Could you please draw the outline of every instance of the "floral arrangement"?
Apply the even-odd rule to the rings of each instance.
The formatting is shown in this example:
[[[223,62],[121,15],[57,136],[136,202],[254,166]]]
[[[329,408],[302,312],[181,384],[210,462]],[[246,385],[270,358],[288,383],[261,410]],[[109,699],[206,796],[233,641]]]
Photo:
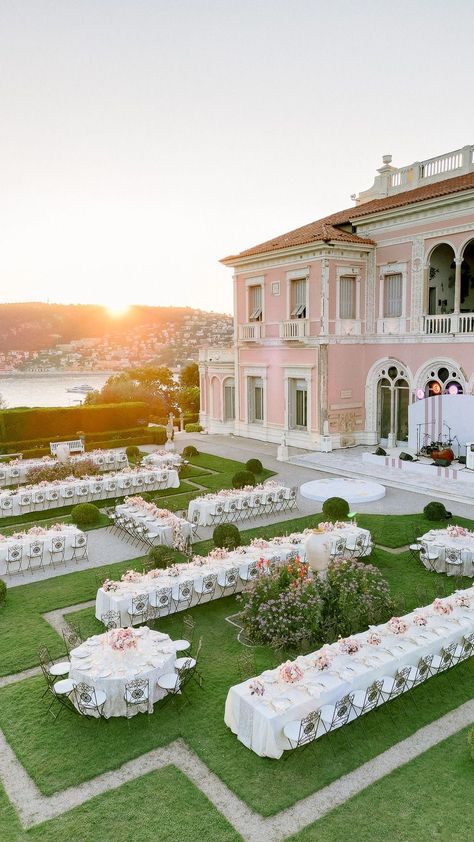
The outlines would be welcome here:
[[[330,657],[327,651],[323,650],[315,657],[314,665],[318,670],[322,671],[329,668],[331,661]]]
[[[279,678],[282,682],[290,684],[298,682],[302,679],[304,674],[301,668],[295,663],[290,661],[287,661],[279,667]]]
[[[225,548],[216,548],[211,550],[208,557],[213,560],[222,560],[227,558],[229,554]]]
[[[344,528],[348,528],[348,523],[339,521],[332,522],[320,522],[315,530],[308,530],[311,532],[330,532]]]
[[[119,629],[114,629],[107,634],[107,640],[112,649],[116,651],[124,651],[130,649],[136,648],[137,644],[137,638],[133,629],[131,628],[121,628]]]
[[[414,625],[419,626],[417,627],[422,627],[427,625],[427,618],[420,614],[418,614],[414,616],[413,621]]]
[[[205,566],[207,563],[207,558],[199,555],[194,555],[192,558],[192,563],[197,566]]]
[[[453,606],[451,602],[447,600],[443,600],[437,597],[432,604],[433,611],[440,615],[447,615],[451,614],[453,610]]]
[[[466,594],[458,594],[456,595],[455,596],[455,602],[456,606],[461,607],[469,607],[470,605],[470,597]]]
[[[373,631],[368,634],[367,639],[367,643],[372,646],[377,646],[381,644],[382,640],[381,635],[377,632]]]
[[[271,543],[271,542],[263,538],[252,538],[250,544],[251,546],[260,549],[264,549],[269,547]]]
[[[142,574],[134,570],[127,570],[121,577],[122,582],[132,583],[140,581],[142,578]]]
[[[166,574],[169,576],[174,577],[178,577],[184,568],[184,567],[185,566],[181,565],[174,564],[169,566],[166,570]]]
[[[391,632],[396,635],[402,634],[406,632],[408,627],[407,623],[399,617],[392,617],[388,623],[388,627]]]
[[[467,528],[457,525],[450,525],[446,528],[446,532],[448,536],[454,538],[461,537],[465,537],[471,534]]]
[[[351,655],[355,654],[359,651],[360,647],[359,643],[356,639],[352,638],[343,638],[339,640],[339,648],[340,652],[346,654]]]
[[[394,610],[388,583],[375,566],[352,559],[333,560],[328,566],[326,578],[320,584],[324,607],[322,621],[321,637],[332,640],[338,636],[347,637],[357,631],[361,631],[372,625],[377,625],[389,619]]]
[[[108,579],[105,579],[102,585],[102,589],[106,592],[114,592],[118,590],[119,588],[119,582],[112,580]]]
[[[28,482],[35,484],[42,482],[62,481],[71,480],[79,477],[82,478],[91,477],[99,473],[99,469],[92,459],[88,458],[84,458],[76,462],[69,462],[64,463],[52,460],[35,466],[29,469],[26,476]]]
[[[264,683],[258,679],[253,679],[249,685],[249,691],[251,695],[255,695],[260,697],[264,695],[265,691]]]

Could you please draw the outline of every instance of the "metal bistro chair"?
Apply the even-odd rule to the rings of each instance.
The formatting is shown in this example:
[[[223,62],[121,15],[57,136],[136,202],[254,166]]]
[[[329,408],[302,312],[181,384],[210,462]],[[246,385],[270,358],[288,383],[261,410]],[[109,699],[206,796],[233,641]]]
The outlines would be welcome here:
[[[65,561],[66,540],[65,536],[52,537],[49,552],[51,559],[51,563],[54,567],[55,562],[57,561],[60,563]]]
[[[321,719],[321,710],[315,710],[310,712],[307,716],[300,720],[291,721],[284,726],[283,733],[290,745],[291,750],[305,746],[306,747],[315,742],[318,738],[326,733],[326,729]]]
[[[431,674],[436,675],[454,666],[456,662],[456,653],[457,645],[455,642],[447,646],[442,648],[439,655],[434,655],[431,664]]]
[[[175,669],[189,671],[186,677],[189,680],[193,680],[202,688],[203,680],[202,676],[197,667],[200,659],[203,638],[200,636],[198,643],[197,649],[194,657],[190,655],[175,659]]]
[[[345,538],[337,538],[333,543],[331,547],[330,554],[330,560],[341,559],[345,557],[347,551]]]
[[[214,511],[210,515],[211,525],[218,524],[226,522],[227,514],[222,504],[216,504]]]
[[[127,612],[129,616],[131,625],[138,623],[146,623],[150,616],[150,606],[149,595],[145,593],[137,595],[132,598],[130,606]]]
[[[65,643],[68,656],[72,650],[81,645],[85,641],[81,633],[79,628],[68,624],[67,627],[63,628],[63,638]]]
[[[255,657],[253,649],[246,649],[237,656],[237,666],[241,682],[243,682],[254,676],[256,671],[255,664]]]
[[[461,549],[451,548],[446,548],[445,553],[445,564],[446,574],[449,576],[454,576],[458,575],[462,572],[463,564],[462,553]]]
[[[192,513],[191,519],[192,529],[192,536],[193,540],[201,537],[198,530],[199,524],[199,509],[194,509]]]
[[[239,575],[242,581],[246,584],[256,578],[259,574],[259,570],[256,561],[250,563],[245,571],[243,573],[242,568],[239,571]]]
[[[44,542],[34,541],[30,543],[26,553],[28,561],[28,566],[27,568],[29,572],[33,572],[36,570],[44,570],[43,558],[44,556]]]
[[[71,559],[77,561],[84,560],[88,560],[88,545],[87,536],[81,533],[75,535],[73,540],[72,547],[73,552]]]
[[[231,568],[222,570],[217,574],[217,584],[220,589],[220,596],[222,597],[231,595],[235,593],[239,580],[239,570],[236,566]]]
[[[21,544],[15,544],[7,546],[6,563],[6,574],[11,575],[18,573],[23,572],[23,548]],[[14,565],[18,565],[16,570],[12,569]]]
[[[103,715],[103,709],[106,702],[106,694],[104,690],[96,689],[92,686],[84,682],[76,683],[73,682],[73,694],[76,707],[82,715],[91,716],[97,715],[100,719]]]
[[[175,611],[179,611],[185,608],[189,608],[193,598],[194,590],[194,581],[192,580],[186,580],[178,584],[177,587],[172,589],[172,597]]]
[[[151,713],[149,680],[136,678],[125,685],[124,699],[126,704],[126,714],[128,720],[131,712],[137,710],[138,712]]]
[[[355,559],[359,559],[364,557],[370,555],[372,548],[371,540],[369,535],[365,533],[361,533],[356,536],[353,547],[350,550],[351,558]],[[348,548],[346,542],[346,548]]]
[[[353,695],[352,705],[354,716],[349,718],[357,718],[364,715],[378,706],[380,700],[382,689],[382,682],[376,679],[370,686],[365,689],[356,690]]]
[[[106,631],[110,631],[121,627],[121,616],[119,611],[110,610],[101,615],[101,621],[105,627]]]
[[[33,492],[32,498],[33,500],[33,507],[35,511],[44,509],[46,505],[46,496],[45,492],[41,491]]]
[[[150,594],[150,604],[152,611],[153,619],[158,619],[170,615],[172,604],[172,587],[163,587]]]
[[[208,574],[201,579],[203,580],[197,580],[194,585],[194,588],[198,598],[197,604],[214,599],[217,585],[217,574]]]
[[[333,705],[332,704],[324,705],[320,708],[320,712],[321,723],[327,733],[341,728],[347,724],[350,720],[351,715],[353,711],[353,705],[354,693],[352,692],[347,694]],[[329,744],[334,754],[334,749],[330,740]]]
[[[440,552],[439,548],[429,544],[424,541],[420,541],[421,549],[420,547],[419,556],[420,560],[425,567],[427,569],[433,572],[438,572],[435,562],[440,558]]]

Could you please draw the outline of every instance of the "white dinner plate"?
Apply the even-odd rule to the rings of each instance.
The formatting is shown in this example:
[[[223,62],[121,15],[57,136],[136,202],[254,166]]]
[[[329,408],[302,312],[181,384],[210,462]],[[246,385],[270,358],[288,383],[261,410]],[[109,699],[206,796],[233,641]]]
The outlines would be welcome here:
[[[85,648],[83,648],[79,647],[79,648],[72,650],[70,653],[71,656],[81,659],[85,658],[90,657],[91,653]]]

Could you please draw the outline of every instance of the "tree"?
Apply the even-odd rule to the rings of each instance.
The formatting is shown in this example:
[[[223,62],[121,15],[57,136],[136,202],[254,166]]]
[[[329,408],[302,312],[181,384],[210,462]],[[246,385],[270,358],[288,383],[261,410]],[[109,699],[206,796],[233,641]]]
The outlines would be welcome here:
[[[86,397],[86,403],[114,403],[128,401],[142,401],[148,404],[152,412],[157,416],[164,417],[171,411],[176,412],[178,404],[177,402],[178,388],[173,378],[173,374],[169,368],[162,366],[154,367],[150,366],[132,369],[128,371],[112,375],[106,382],[100,391],[89,393]]]
[[[178,393],[177,397],[179,405],[184,414],[195,415],[199,413],[200,401],[200,392],[199,387],[195,386],[189,387],[181,388]]]
[[[199,365],[195,362],[190,362],[183,368],[180,374],[180,385],[182,388],[193,387],[199,387]]]

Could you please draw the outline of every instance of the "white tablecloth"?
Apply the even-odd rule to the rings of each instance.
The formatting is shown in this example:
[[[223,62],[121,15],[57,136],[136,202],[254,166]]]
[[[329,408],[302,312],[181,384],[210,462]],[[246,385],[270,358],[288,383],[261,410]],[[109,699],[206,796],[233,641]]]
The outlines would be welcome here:
[[[49,557],[48,552],[51,549],[53,540],[64,537],[66,538],[65,553],[64,560],[70,559],[73,553],[73,547],[74,539],[78,536],[85,535],[82,531],[73,525],[69,525],[65,524],[61,531],[57,530],[47,530],[45,534],[38,535],[28,534],[22,538],[7,537],[6,540],[0,541],[0,573],[5,572],[6,568],[5,563],[7,556],[9,547],[22,547],[23,563],[27,552],[31,544],[40,543],[44,545],[44,562],[48,561]]]
[[[114,716],[126,716],[127,712],[124,697],[125,685],[136,678],[149,680],[150,698],[149,710],[153,711],[153,704],[166,694],[157,685],[158,678],[165,673],[174,672],[174,663],[176,659],[176,648],[168,635],[143,627],[135,630],[138,640],[136,648],[123,651],[115,651],[107,642],[107,634],[97,635],[88,639],[85,643],[71,652],[71,664],[69,676],[75,683],[83,682],[105,692],[107,697],[102,714],[107,718]],[[130,708],[130,715],[138,713],[138,709]]]
[[[270,496],[275,499],[275,511],[281,510],[286,507],[291,494],[291,489],[284,486],[269,486],[257,487],[251,491],[236,491],[224,494],[211,494],[192,500],[188,508],[188,520],[192,521],[195,511],[199,513],[198,524],[203,525],[213,524],[213,517],[216,513],[216,507],[222,506],[225,512],[229,513],[231,504],[236,504],[238,511],[235,519],[255,516],[255,510],[252,510],[252,505],[257,497],[262,504],[266,503]],[[242,506],[243,500],[249,507],[243,511]],[[232,514],[225,519],[232,521]]]
[[[85,501],[98,500],[110,497],[124,496],[146,490],[150,491],[162,488],[179,487],[179,478],[176,470],[126,469],[114,475],[72,480],[54,484],[38,485],[23,489],[19,488],[13,492],[0,492],[0,516],[9,516],[21,514],[36,510],[50,509],[66,505],[70,505]]]
[[[474,576],[474,534],[470,533],[464,536],[450,536],[446,529],[439,530],[431,530],[423,535],[420,540],[426,543],[429,549],[438,552],[438,558],[433,558],[432,563],[437,572],[444,573],[448,572],[453,574],[457,572],[461,575],[470,576]],[[462,564],[447,568],[446,563],[450,561],[446,557],[446,550],[450,549],[460,550]]]
[[[383,639],[379,647],[367,644],[368,633],[364,632],[353,636],[362,646],[355,655],[341,654],[338,643],[325,646],[325,650],[333,660],[328,669],[321,671],[314,666],[315,658],[322,650],[296,659],[296,663],[304,670],[304,677],[299,683],[285,684],[278,677],[279,668],[265,672],[258,678],[265,686],[264,696],[250,695],[251,679],[230,688],[225,705],[225,721],[241,742],[260,756],[279,758],[284,750],[291,747],[283,733],[284,726],[291,721],[300,720],[325,704],[334,703],[349,691],[367,688],[374,680],[395,675],[396,671],[406,665],[416,666],[420,658],[428,654],[437,653],[452,642],[460,643],[463,637],[474,632],[474,587],[457,593],[468,595],[471,601],[470,607],[456,607],[450,615],[436,615],[430,606],[411,612],[404,618],[410,625],[404,634],[391,634],[386,623],[376,627]],[[418,614],[427,615],[427,625],[420,627],[413,624],[413,617]],[[455,605],[455,596],[445,599]]]
[[[18,485],[27,481],[28,472],[35,468],[53,468],[60,463],[58,459],[53,457],[46,458],[14,460],[14,463],[0,463],[0,486]],[[69,457],[67,464],[73,465],[86,462],[91,462],[98,467],[101,472],[120,470],[128,466],[128,459],[125,450],[103,450],[98,453],[93,451],[81,455]]]
[[[159,468],[170,467],[180,468],[183,461],[180,454],[169,452],[171,453],[151,453],[142,459],[142,464]]]
[[[127,519],[132,520],[137,526],[145,526],[149,533],[157,533],[157,537],[153,539],[153,544],[160,544],[172,547],[174,543],[173,525],[169,523],[169,519],[152,517],[131,504],[124,503],[117,505],[115,511],[119,514],[124,515]],[[192,533],[192,524],[182,518],[179,518],[180,530],[185,539],[191,539]]]

